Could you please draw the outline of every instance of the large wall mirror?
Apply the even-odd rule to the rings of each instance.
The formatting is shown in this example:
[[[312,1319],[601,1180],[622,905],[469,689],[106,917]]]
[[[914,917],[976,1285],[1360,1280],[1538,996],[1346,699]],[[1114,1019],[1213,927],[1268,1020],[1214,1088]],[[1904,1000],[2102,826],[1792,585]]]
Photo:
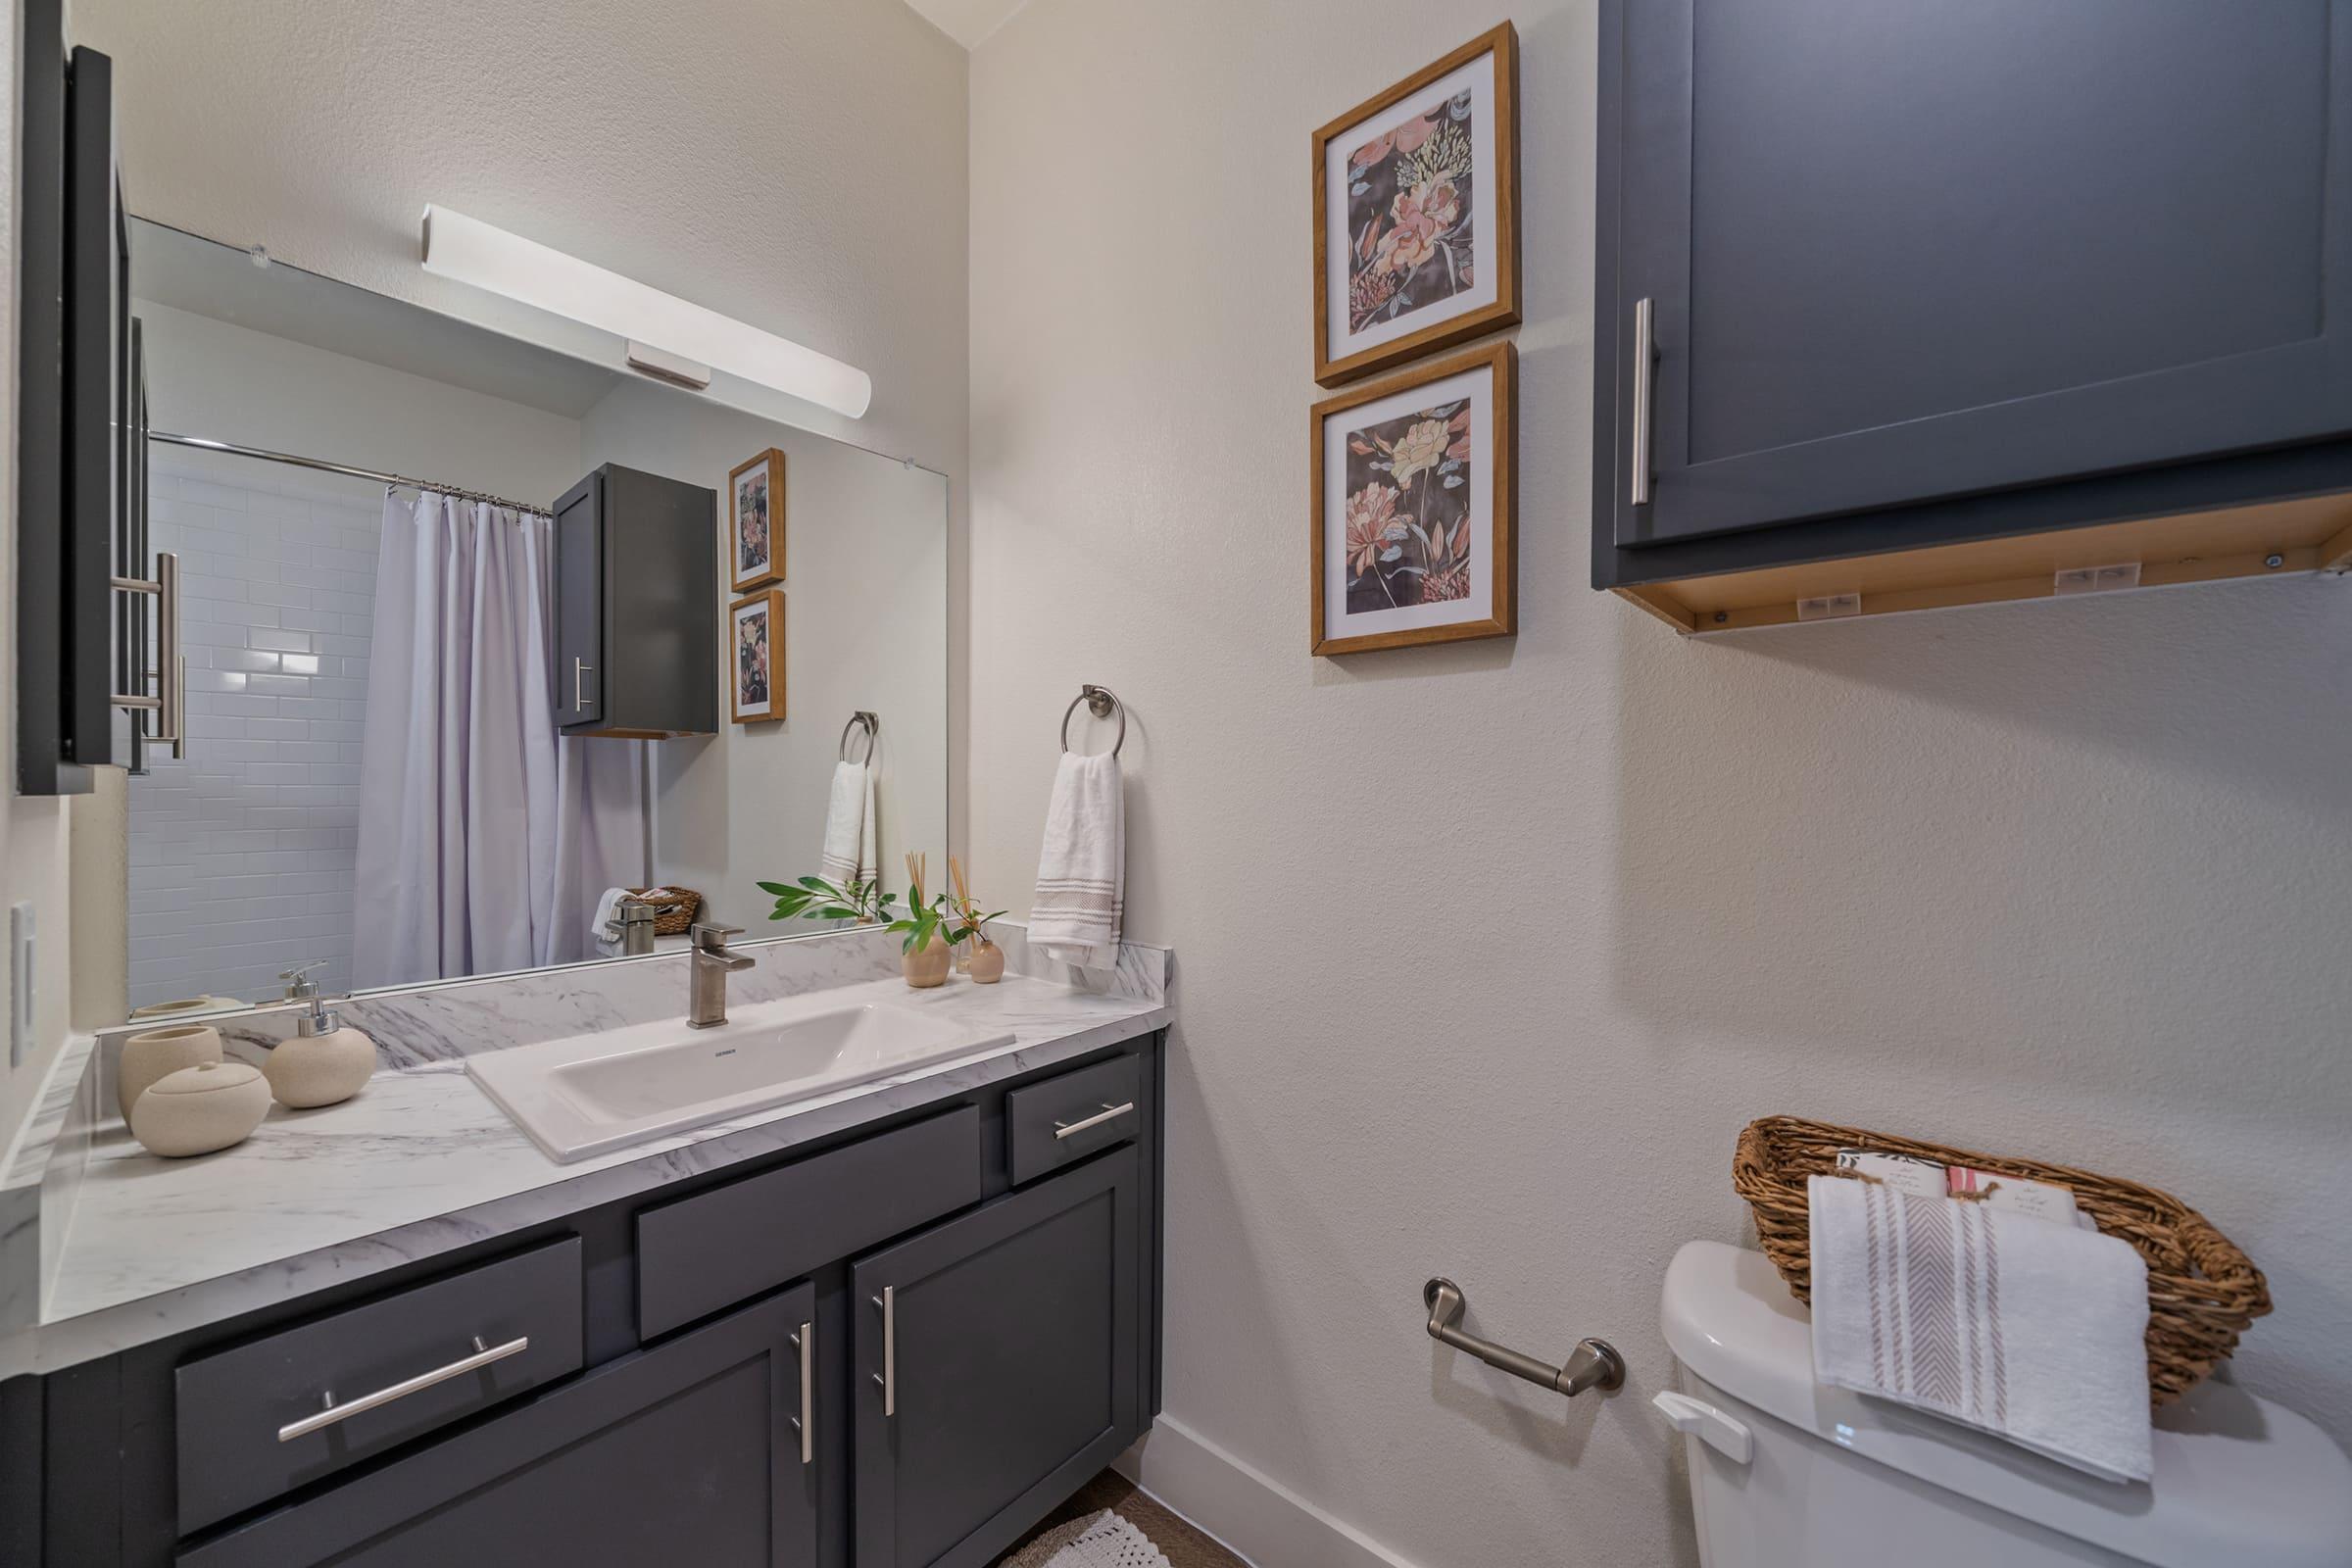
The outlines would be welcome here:
[[[683,945],[682,914],[776,937],[758,880],[896,865],[906,850],[945,847],[948,815],[947,481],[940,474],[175,229],[131,222],[129,293],[144,409],[134,406],[130,476],[146,558],[175,557],[185,688],[178,747],[142,738],[127,785],[127,998],[135,1017],[283,1001],[298,969],[326,995],[604,958]]]

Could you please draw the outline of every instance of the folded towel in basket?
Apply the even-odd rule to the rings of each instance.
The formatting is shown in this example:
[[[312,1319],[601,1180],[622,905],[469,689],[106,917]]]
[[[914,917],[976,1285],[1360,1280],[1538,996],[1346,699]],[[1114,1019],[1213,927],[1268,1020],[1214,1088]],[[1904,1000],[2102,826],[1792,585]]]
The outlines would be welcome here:
[[[1935,1412],[2109,1481],[2147,1480],[2153,1468],[2145,1335],[2149,1315],[2145,1263],[2124,1241],[1977,1201],[1908,1196],[1886,1185],[1818,1174],[1808,1180],[1813,1352],[1819,1381]]]

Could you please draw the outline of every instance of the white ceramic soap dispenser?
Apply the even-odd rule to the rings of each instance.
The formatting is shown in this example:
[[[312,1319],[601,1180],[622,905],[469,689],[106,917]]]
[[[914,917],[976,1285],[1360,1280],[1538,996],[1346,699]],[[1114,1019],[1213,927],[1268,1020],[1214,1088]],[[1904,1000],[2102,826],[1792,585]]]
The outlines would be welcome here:
[[[373,1039],[360,1029],[343,1025],[338,1011],[314,995],[309,1011],[297,1020],[297,1037],[278,1043],[270,1053],[262,1070],[276,1101],[292,1109],[322,1106],[348,1100],[364,1088],[377,1066]]]

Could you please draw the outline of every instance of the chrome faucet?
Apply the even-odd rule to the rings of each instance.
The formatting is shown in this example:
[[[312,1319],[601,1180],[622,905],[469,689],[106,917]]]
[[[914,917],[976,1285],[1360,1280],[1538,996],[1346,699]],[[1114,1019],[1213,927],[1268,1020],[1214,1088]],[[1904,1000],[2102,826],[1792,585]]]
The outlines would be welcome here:
[[[726,939],[743,934],[743,928],[698,923],[691,927],[689,1026],[702,1029],[726,1024],[726,973],[752,968],[757,959],[727,948]]]

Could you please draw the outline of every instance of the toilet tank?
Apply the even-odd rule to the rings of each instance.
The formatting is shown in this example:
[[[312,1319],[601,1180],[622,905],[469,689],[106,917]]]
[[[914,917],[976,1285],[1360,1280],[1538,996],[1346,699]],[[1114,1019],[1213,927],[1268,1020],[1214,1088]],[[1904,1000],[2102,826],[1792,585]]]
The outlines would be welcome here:
[[[2148,1564],[2163,1568],[2343,1568],[2352,1562],[2352,1463],[2316,1425],[2286,1409],[2211,1380],[2158,1413],[2151,1483],[2109,1484],[1934,1416],[1814,1383],[1808,1315],[1762,1253],[1713,1243],[1688,1243],[1670,1264],[1663,1298],[1663,1332],[1677,1358],[1678,1393],[1657,1402],[1685,1431],[1696,1530],[1704,1568],[1814,1568],[1833,1563],[1901,1562],[1909,1568],[2043,1568]]]

